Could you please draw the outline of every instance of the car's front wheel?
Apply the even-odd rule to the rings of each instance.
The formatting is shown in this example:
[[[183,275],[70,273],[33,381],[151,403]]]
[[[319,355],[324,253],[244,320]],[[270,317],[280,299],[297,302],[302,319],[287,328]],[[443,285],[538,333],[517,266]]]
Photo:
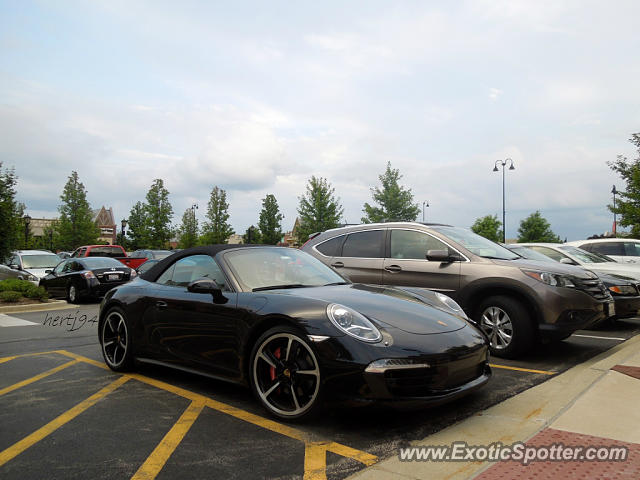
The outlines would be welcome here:
[[[535,331],[529,314],[521,302],[513,298],[501,295],[487,298],[479,304],[475,318],[478,324],[489,338],[491,353],[499,357],[513,358],[525,352],[531,348],[535,340]]]
[[[321,371],[317,356],[303,333],[296,329],[285,326],[271,328],[259,338],[252,351],[250,363],[250,381],[253,392],[264,407],[272,414],[283,419],[294,420],[309,416],[316,411],[320,403],[321,389]]]
[[[133,361],[131,332],[129,324],[126,319],[124,312],[118,308],[112,308],[106,315],[100,327],[100,341],[105,362],[113,371],[126,371],[130,369]]]

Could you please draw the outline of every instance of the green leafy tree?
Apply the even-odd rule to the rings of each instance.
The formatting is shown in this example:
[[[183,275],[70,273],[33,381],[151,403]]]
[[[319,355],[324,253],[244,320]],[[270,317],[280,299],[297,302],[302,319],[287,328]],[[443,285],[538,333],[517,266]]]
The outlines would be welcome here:
[[[420,211],[419,205],[413,204],[413,195],[410,189],[406,189],[398,184],[399,180],[403,177],[401,176],[398,169],[392,169],[389,161],[385,171],[379,178],[383,188],[371,188],[372,198],[380,207],[373,206],[368,203],[364,204],[363,212],[366,214],[362,219],[362,223],[369,223],[389,221],[414,221],[417,217]]]
[[[546,219],[542,217],[539,211],[536,211],[520,222],[520,226],[518,230],[519,237],[518,238],[518,243],[533,242],[543,242],[560,243],[561,241],[559,236],[552,232],[550,225]]]
[[[215,186],[211,192],[206,215],[208,221],[204,223],[202,230],[203,233],[202,238],[205,244],[223,244],[227,243],[229,236],[235,232],[228,221],[230,217],[228,211],[229,205],[226,199],[226,191]]]
[[[275,245],[281,241],[283,235],[281,223],[284,217],[280,212],[277,201],[274,195],[268,194],[262,201],[262,209],[259,218],[259,226],[262,243],[271,245]]]
[[[198,221],[195,215],[195,211],[189,207],[184,213],[182,217],[182,224],[178,227],[179,245],[180,248],[189,248],[197,245],[198,241]]]
[[[262,236],[260,230],[253,225],[251,225],[246,231],[242,237],[245,244],[258,244],[263,243]]]
[[[152,184],[146,196],[146,203],[145,207],[147,211],[149,230],[150,246],[153,248],[166,248],[172,236],[173,232],[171,225],[171,221],[173,214],[173,210],[169,200],[169,192],[164,186],[163,179],[155,179]]]
[[[15,187],[17,183],[17,178],[13,169],[3,169],[1,160],[0,163],[0,223],[1,227],[0,242],[0,261],[8,258],[13,250],[17,249],[21,246],[24,239],[25,224],[23,218],[24,206],[16,201],[15,197],[16,193]]]
[[[626,183],[626,191],[617,191],[616,206],[608,205],[609,210],[618,215],[617,222],[624,227],[631,227],[630,233],[631,237],[636,238],[640,237],[640,133],[636,133],[628,140],[638,149],[638,157],[630,161],[626,156],[619,155],[616,161],[607,162],[608,166],[614,171],[619,174]]]
[[[498,219],[496,215],[488,215],[475,220],[471,228],[473,232],[495,242],[502,242],[502,232],[501,228],[502,224]]]
[[[60,197],[62,203],[58,208],[60,217],[56,225],[57,244],[59,248],[70,251],[82,245],[95,244],[100,233],[99,229],[93,220],[93,213],[87,200],[85,187],[80,181],[76,171],[72,171]]]
[[[313,175],[307,184],[305,194],[299,198],[298,212],[300,222],[297,232],[299,242],[304,243],[312,233],[319,232],[339,226],[339,221],[343,213],[343,209],[339,199],[334,196],[334,189],[325,178],[317,178]]]
[[[143,202],[138,201],[132,208],[129,215],[127,229],[127,235],[129,239],[130,247],[132,250],[139,249],[148,248],[152,247],[151,238],[150,220],[146,206]]]

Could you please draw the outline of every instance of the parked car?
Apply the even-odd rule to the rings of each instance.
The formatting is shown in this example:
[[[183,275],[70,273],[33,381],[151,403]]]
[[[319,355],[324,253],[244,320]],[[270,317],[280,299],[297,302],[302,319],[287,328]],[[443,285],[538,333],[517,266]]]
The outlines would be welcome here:
[[[39,279],[35,276],[28,272],[21,270],[14,269],[8,266],[0,264],[0,280],[11,279],[27,280],[38,285]]]
[[[160,261],[161,260],[153,259],[148,259],[143,263],[139,266],[138,266],[136,270],[139,275],[151,269],[154,265]]]
[[[555,260],[564,264],[580,266],[597,274],[604,273],[629,277],[640,282],[640,264],[619,263],[607,256],[598,253],[588,252],[580,248],[571,245],[548,243],[522,243],[521,245],[526,246]]]
[[[599,273],[598,275],[608,289],[615,301],[615,318],[628,318],[636,316],[640,314],[640,284],[632,278],[623,276],[603,273]],[[505,247],[526,259],[552,262],[556,260],[532,249],[518,244],[507,244]]]
[[[98,325],[99,339],[106,364],[116,372],[132,368],[134,360],[183,369],[250,386],[259,402],[274,416],[291,420],[307,416],[319,407],[322,399],[417,404],[439,404],[464,395],[484,385],[490,377],[487,340],[481,331],[469,322],[460,307],[448,297],[421,289],[401,289],[353,284],[306,253],[290,248],[249,245],[215,245],[188,249],[164,259],[136,280],[108,292],[101,306]]]
[[[173,254],[175,252],[172,250],[157,250],[143,249],[139,249],[132,252],[129,256],[129,258],[146,258],[147,260],[151,259],[160,260],[168,256]]]
[[[71,257],[71,252],[61,251],[62,252],[57,252],[56,255],[58,255],[59,258],[63,260]]]
[[[128,256],[124,248],[119,245],[90,245],[88,246],[83,246],[76,249],[71,256],[71,258],[93,257],[94,256],[115,258],[123,264],[133,269],[135,269],[147,260],[144,258],[132,258]]]
[[[506,357],[515,357],[530,349],[537,340],[549,341],[566,338],[574,331],[592,326],[612,315],[614,307],[613,299],[597,275],[579,268],[545,262],[528,261],[497,244],[466,229],[445,225],[427,225],[414,222],[397,222],[352,226],[330,230],[314,236],[301,248],[353,281],[372,284],[426,287],[449,295],[461,305],[469,317],[476,321],[490,339],[492,353]]]
[[[44,287],[52,297],[66,298],[71,303],[78,303],[82,298],[103,296],[110,289],[128,282],[137,276],[135,270],[125,266],[116,259],[105,257],[90,257],[88,258],[70,258],[62,261],[40,281],[40,286]]]
[[[54,268],[61,260],[57,255],[51,252],[42,250],[20,250],[13,253],[7,264],[12,269],[25,271],[40,279],[46,275],[46,271]]]
[[[610,238],[604,239],[596,239],[567,242],[566,245],[572,245],[592,253],[597,253],[605,255],[616,261],[623,263],[640,263],[640,240],[634,239]]]

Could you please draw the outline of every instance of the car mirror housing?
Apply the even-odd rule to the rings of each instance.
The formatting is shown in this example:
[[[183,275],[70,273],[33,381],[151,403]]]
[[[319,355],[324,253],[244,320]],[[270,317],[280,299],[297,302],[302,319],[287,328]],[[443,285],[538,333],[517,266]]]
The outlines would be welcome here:
[[[561,260],[560,258],[560,263],[565,264],[572,265],[576,265],[576,262],[568,258],[562,258]]]
[[[449,250],[428,250],[426,255],[426,259],[430,261],[450,262],[455,261],[459,259],[457,255],[450,255]]]
[[[225,303],[229,300],[222,294],[222,292],[219,286],[213,279],[207,278],[200,278],[195,280],[188,284],[187,289],[189,292],[196,293],[208,293],[212,295],[215,303]]]
[[[53,272],[53,271],[52,269],[48,269],[43,273],[48,274]]]
[[[19,265],[15,264],[10,264],[9,266],[11,269],[18,270],[20,269]]]

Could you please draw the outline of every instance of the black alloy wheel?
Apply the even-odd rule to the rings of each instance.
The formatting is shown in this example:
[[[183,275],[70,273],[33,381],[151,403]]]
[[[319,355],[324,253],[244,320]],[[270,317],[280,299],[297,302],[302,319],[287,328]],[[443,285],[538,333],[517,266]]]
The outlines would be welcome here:
[[[321,373],[317,357],[304,334],[296,329],[280,325],[266,332],[257,341],[252,352],[250,368],[250,382],[255,395],[266,409],[272,414],[280,418],[292,420],[308,417],[317,410],[320,400]]]
[[[101,326],[100,339],[103,356],[107,365],[114,371],[126,371],[131,367],[132,361],[132,347],[131,338],[128,325],[123,312],[119,309],[112,309],[107,314]]]

